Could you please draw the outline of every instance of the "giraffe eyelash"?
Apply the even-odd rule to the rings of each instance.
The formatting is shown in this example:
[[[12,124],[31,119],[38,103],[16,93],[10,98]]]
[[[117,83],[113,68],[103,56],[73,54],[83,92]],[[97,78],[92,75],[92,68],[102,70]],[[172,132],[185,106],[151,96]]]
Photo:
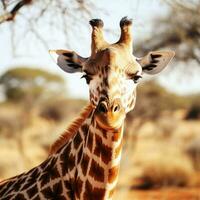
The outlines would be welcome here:
[[[80,77],[82,78],[80,79],[85,78],[87,84],[89,84],[92,79],[91,75],[85,74]]]
[[[137,75],[137,73],[135,74],[128,74],[128,78],[133,80],[135,82],[133,83],[138,83],[139,79],[143,78],[142,77],[141,75]]]
[[[143,78],[142,77],[141,75],[135,75],[133,78],[134,83],[138,83],[139,79]]]

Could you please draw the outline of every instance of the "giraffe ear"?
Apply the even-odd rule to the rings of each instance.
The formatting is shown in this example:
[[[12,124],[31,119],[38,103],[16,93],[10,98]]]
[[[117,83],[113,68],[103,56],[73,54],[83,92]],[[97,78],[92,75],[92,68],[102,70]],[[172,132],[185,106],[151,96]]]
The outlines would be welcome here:
[[[174,57],[175,53],[174,51],[168,51],[162,50],[164,51],[154,51],[150,52],[145,56],[141,58],[138,58],[136,59],[137,61],[142,67],[143,72],[147,73],[148,74],[152,74],[150,75],[156,74],[162,71],[167,65],[171,60]]]
[[[59,67],[66,72],[70,73],[81,72],[82,70],[82,63],[87,59],[80,56],[76,53],[74,51],[62,50],[49,50],[49,52],[52,57]]]

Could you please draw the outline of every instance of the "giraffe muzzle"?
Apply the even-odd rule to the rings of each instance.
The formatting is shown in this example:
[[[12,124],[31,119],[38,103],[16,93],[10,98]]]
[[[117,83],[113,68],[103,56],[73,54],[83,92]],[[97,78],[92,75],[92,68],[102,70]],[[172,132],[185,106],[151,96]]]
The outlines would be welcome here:
[[[111,102],[110,104],[107,98],[104,98],[100,100],[96,110],[95,117],[97,121],[97,122],[102,128],[109,129],[115,129],[121,127],[121,126],[123,123],[125,116],[125,112],[122,106],[121,100],[120,99],[116,99]]]
[[[113,114],[117,113],[121,111],[121,106],[122,108],[121,101],[118,99],[116,99],[110,104],[108,100],[107,99],[103,99],[102,101],[101,99],[98,105],[97,109],[99,113],[105,114],[109,112],[113,113]]]

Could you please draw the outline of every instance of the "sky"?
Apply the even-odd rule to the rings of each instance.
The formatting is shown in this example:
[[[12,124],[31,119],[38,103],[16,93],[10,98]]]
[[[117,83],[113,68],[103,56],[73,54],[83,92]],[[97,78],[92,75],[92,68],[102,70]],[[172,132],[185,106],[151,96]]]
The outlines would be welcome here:
[[[29,37],[22,40],[17,48],[20,48],[20,55],[14,57],[12,50],[10,30],[12,29],[12,23],[5,23],[0,25],[0,74],[13,67],[22,65],[42,68],[54,73],[58,73],[66,79],[69,93],[70,96],[80,98],[88,98],[88,88],[84,80],[80,79],[81,75],[79,74],[67,74],[58,68],[48,54],[48,49],[68,49],[69,47],[63,43],[63,37],[58,34],[49,34],[49,32],[41,27],[41,34],[51,38],[48,43],[48,47],[45,47],[40,44],[36,43]],[[108,4],[107,0],[96,1],[97,7],[101,7],[100,11],[92,10],[92,14],[91,18],[101,18],[104,22],[105,30],[110,30],[113,32],[105,31],[105,36],[106,40],[112,43],[117,41],[120,33],[119,22],[122,17],[127,16],[133,19],[133,33],[134,41],[139,40],[143,37],[147,37],[154,28],[152,25],[155,17],[167,14],[167,8],[162,1],[156,0],[110,0]],[[167,70],[156,76],[160,83],[169,89],[180,94],[200,92],[198,74],[196,72],[193,77],[189,82],[181,79],[177,69],[173,70],[173,73],[169,73],[171,65]],[[89,56],[90,52],[90,39],[91,29],[86,19],[84,23],[70,39],[70,48],[83,56]],[[25,26],[22,22],[19,28],[23,31]],[[145,79],[149,79],[148,75]]]

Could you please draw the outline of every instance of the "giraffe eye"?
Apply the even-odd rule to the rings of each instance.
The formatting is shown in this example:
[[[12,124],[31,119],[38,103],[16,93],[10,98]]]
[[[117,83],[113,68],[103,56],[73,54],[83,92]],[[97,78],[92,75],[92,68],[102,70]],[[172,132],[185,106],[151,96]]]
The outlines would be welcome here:
[[[92,79],[92,77],[90,75],[86,74],[85,74],[80,78],[85,78],[87,84],[89,84]]]
[[[139,79],[143,78],[142,77],[141,75],[135,75],[133,78],[134,83],[138,83]]]
[[[135,82],[133,83],[138,83],[139,79],[143,78],[142,77],[141,75],[133,74],[128,74],[129,79],[131,79]]]

